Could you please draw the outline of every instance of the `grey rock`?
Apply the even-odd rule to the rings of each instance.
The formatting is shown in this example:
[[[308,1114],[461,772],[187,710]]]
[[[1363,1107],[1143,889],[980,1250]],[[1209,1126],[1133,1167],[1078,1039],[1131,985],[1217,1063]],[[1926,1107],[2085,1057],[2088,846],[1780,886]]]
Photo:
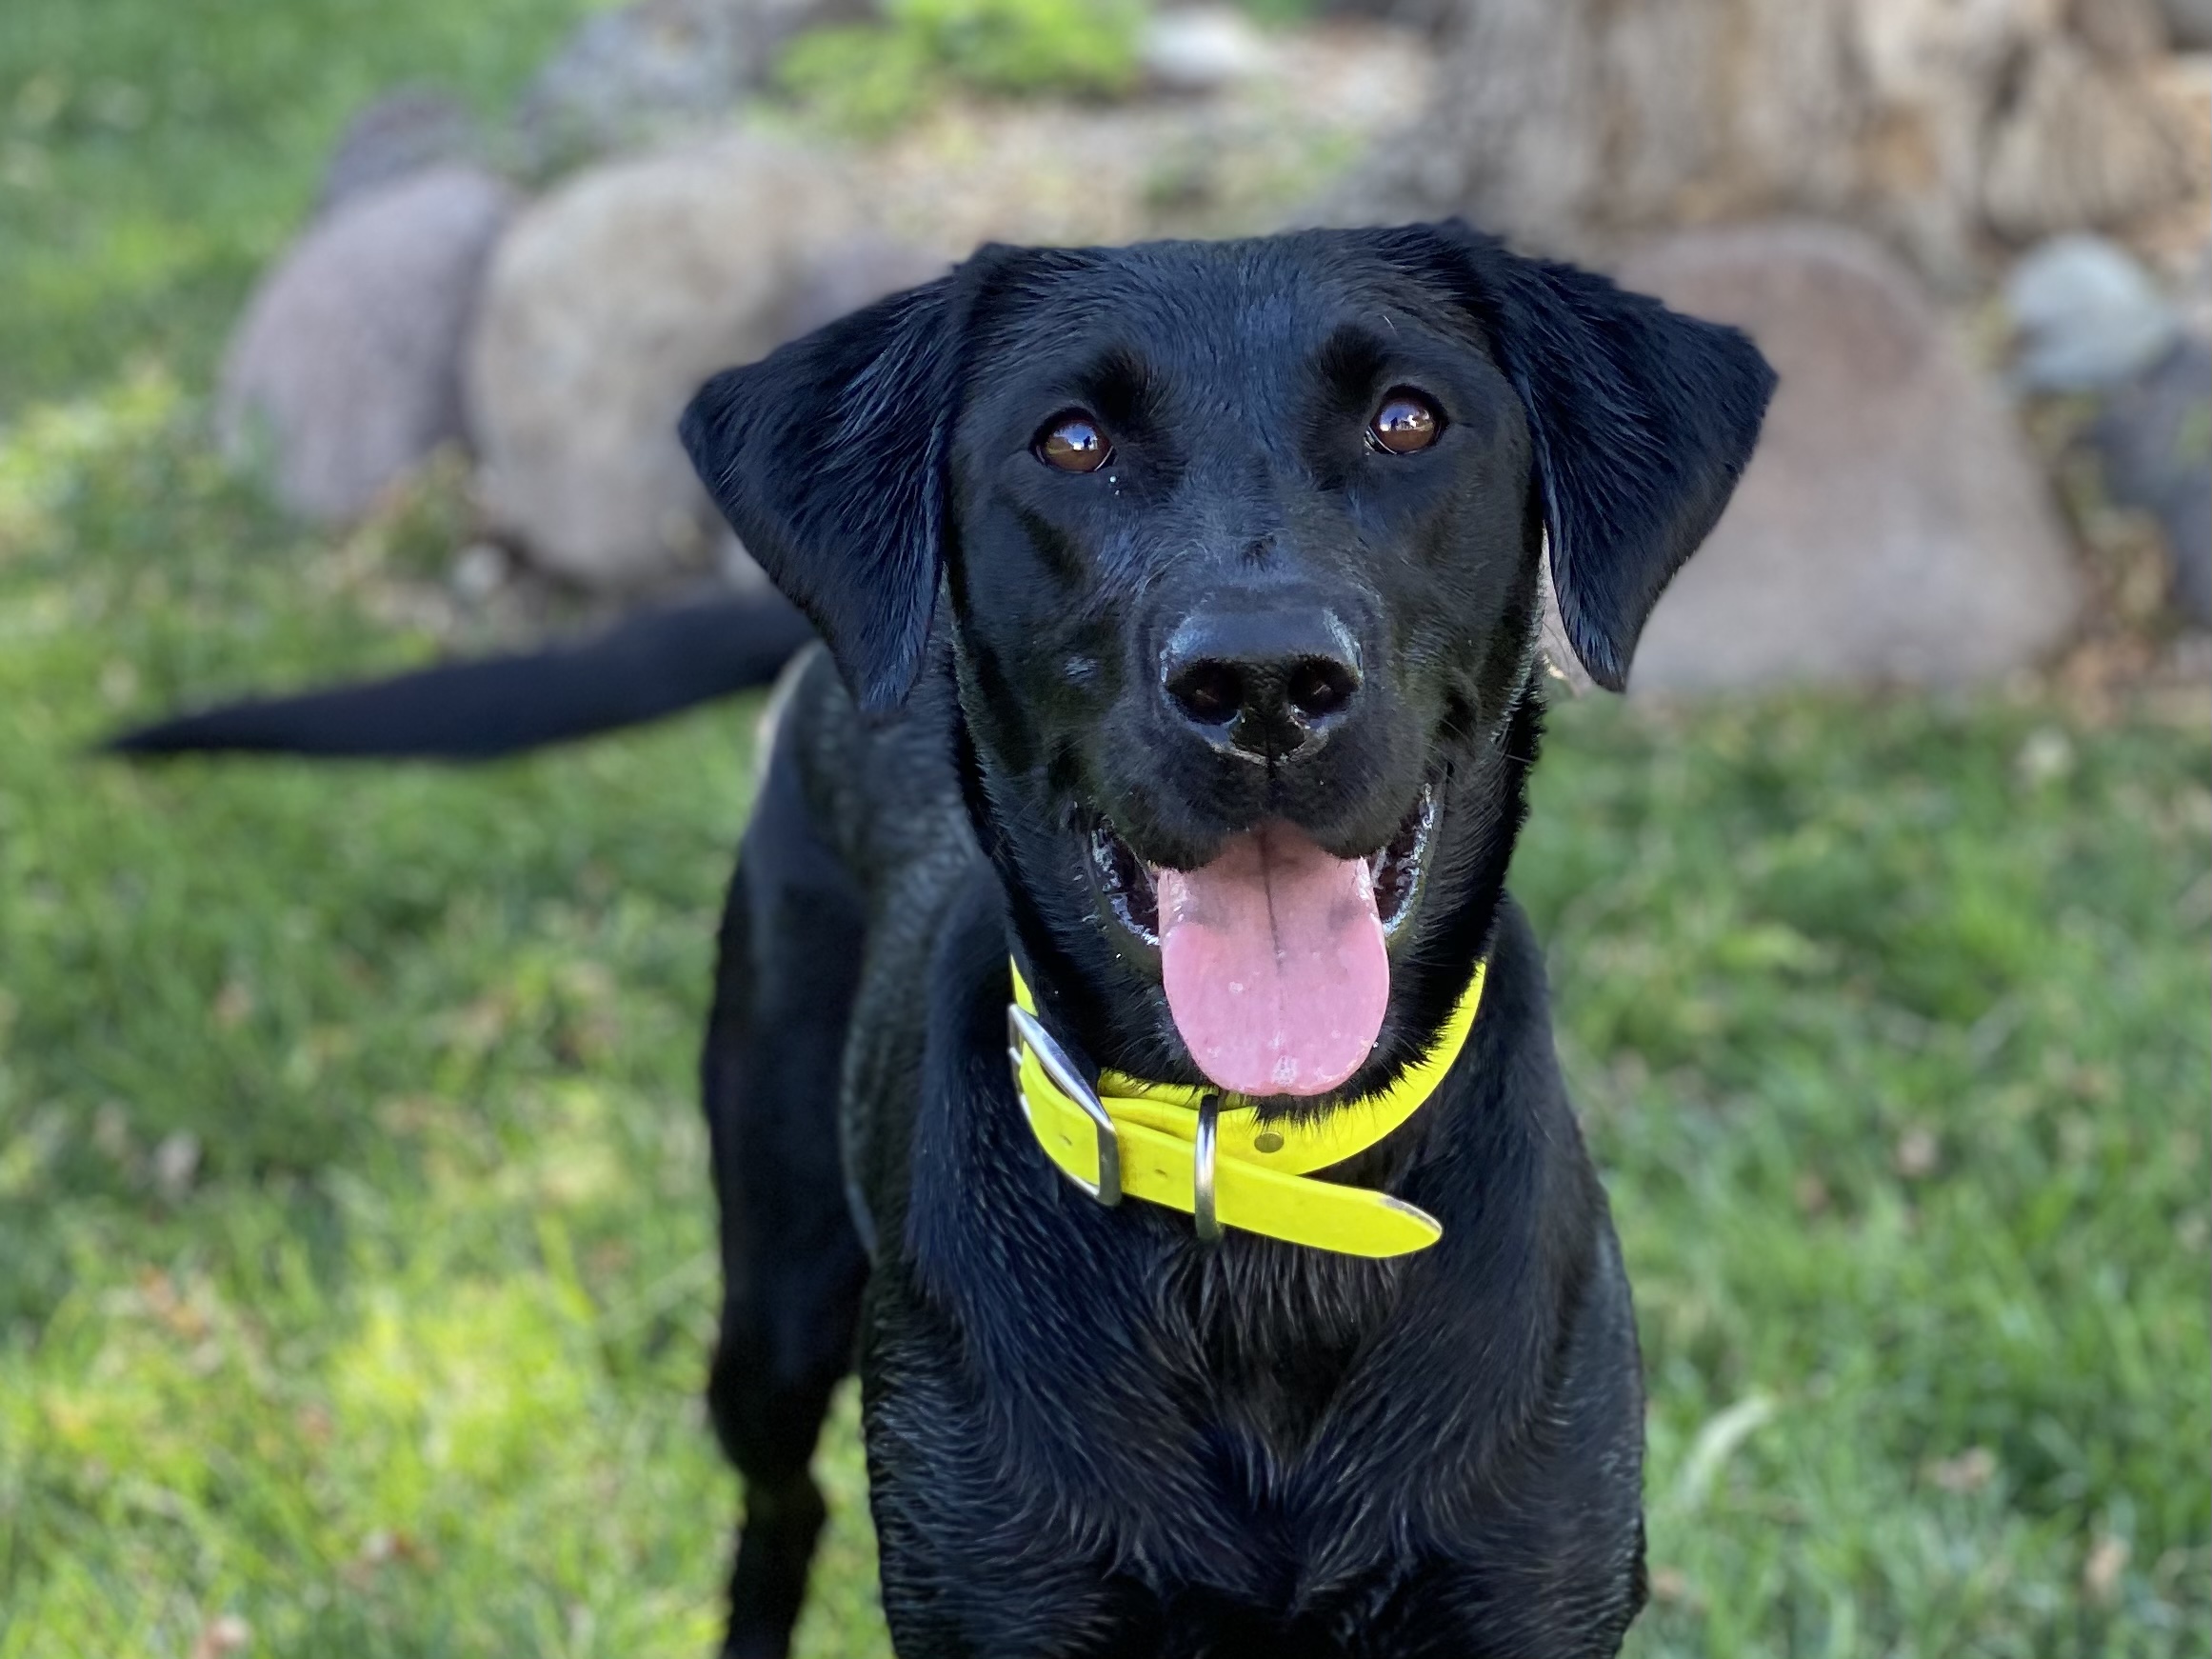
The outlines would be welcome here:
[[[2179,609],[2200,627],[2212,627],[2212,346],[2185,337],[2152,371],[2108,397],[2088,432],[2100,458],[2106,489],[2115,501],[2147,512],[2158,521],[2173,562],[2173,595]]]
[[[2184,332],[2202,341],[2212,341],[2212,242],[2207,242],[2186,270],[2175,298]]]
[[[1158,12],[1146,23],[1138,43],[1139,63],[1147,81],[1164,90],[1182,93],[1209,93],[1267,72],[1274,59],[1267,41],[1244,13],[1224,8],[1202,7]]]
[[[2140,263],[2111,241],[2088,233],[2052,238],[2030,252],[2015,268],[2005,282],[2004,301],[2020,341],[2016,376],[2025,390],[2038,392],[2098,390],[2123,385],[2151,368],[2172,349],[2181,328],[2179,315]]]
[[[739,136],[588,170],[526,211],[501,245],[467,364],[468,404],[482,460],[478,495],[494,521],[543,567],[592,588],[637,587],[709,567],[722,557],[722,529],[675,437],[675,423],[692,392],[714,370],[757,358],[787,338],[943,267],[867,235],[842,180],[802,150]]]
[[[357,514],[441,443],[464,436],[459,363],[485,264],[518,198],[506,183],[474,168],[444,165],[348,201],[315,223],[262,278],[228,348],[216,401],[217,429],[228,453],[243,463],[267,466],[275,493],[294,510],[322,521],[341,521]]]
[[[441,163],[480,160],[484,140],[470,112],[436,89],[419,86],[397,89],[369,104],[349,124],[327,163],[315,208],[317,215],[328,213],[339,205]]]
[[[2172,45],[2181,50],[2197,51],[2212,50],[2212,0],[2161,0]]]
[[[527,165],[544,174],[610,152],[638,148],[685,129],[727,116],[746,93],[768,79],[783,45],[805,29],[868,16],[869,0],[633,0],[632,4],[588,17],[525,90],[516,122]]]
[[[1384,23],[1434,35],[1443,35],[1461,19],[1465,0],[1320,0],[1314,9],[1320,16]]]
[[[2080,612],[2081,582],[2040,474],[1997,390],[1973,370],[1914,279],[1871,239],[1834,227],[1769,224],[1683,235],[1647,249],[1628,261],[1620,280],[1690,313],[1746,328],[1780,371],[1780,386],[1762,443],[1719,527],[1661,600],[1633,662],[1633,690],[1665,692],[1796,684],[1965,685],[2033,665],[2066,638]]]

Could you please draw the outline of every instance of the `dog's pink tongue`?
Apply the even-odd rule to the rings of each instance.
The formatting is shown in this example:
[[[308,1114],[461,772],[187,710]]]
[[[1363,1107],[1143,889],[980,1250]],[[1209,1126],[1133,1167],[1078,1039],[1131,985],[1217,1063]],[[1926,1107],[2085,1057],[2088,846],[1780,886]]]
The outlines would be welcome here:
[[[1322,1093],[1345,1081],[1366,1058],[1379,1033],[1388,997],[1389,965],[1366,862],[1333,858],[1294,828],[1273,825],[1237,836],[1212,863],[1187,873],[1163,869],[1157,875],[1165,989],[1175,1025],[1205,1075],[1226,1090],[1248,1095]]]

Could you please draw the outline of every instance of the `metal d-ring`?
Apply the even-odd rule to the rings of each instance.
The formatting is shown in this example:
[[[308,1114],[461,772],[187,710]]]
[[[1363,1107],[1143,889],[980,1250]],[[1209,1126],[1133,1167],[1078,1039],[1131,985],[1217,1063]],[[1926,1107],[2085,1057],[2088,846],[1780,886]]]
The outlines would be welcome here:
[[[1201,1242],[1215,1243],[1223,1236],[1216,1207],[1216,1181],[1218,1121],[1222,1096],[1209,1090],[1200,1100],[1193,1144],[1193,1211],[1196,1235]]]
[[[1103,1206],[1114,1207],[1122,1201],[1123,1186],[1117,1136],[1113,1123],[1095,1091],[1039,1020],[1017,1003],[1007,1004],[1008,1056],[1011,1063],[1017,1097],[1027,1113],[1027,1103],[1022,1088],[1023,1048],[1026,1047],[1037,1058],[1049,1080],[1086,1113],[1096,1131],[1099,1178],[1095,1187],[1071,1174],[1068,1179]]]

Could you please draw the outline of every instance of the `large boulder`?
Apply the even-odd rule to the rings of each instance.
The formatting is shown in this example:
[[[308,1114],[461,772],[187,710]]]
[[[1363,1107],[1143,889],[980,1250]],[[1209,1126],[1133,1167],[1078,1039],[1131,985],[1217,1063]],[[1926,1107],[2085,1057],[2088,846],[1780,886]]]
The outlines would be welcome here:
[[[1746,328],[1777,368],[1781,383],[1762,443],[1718,529],[1663,598],[1636,653],[1633,687],[1642,691],[1701,690],[1798,683],[1962,685],[2033,665],[2067,638],[2081,605],[2080,579],[2043,485],[2003,401],[1969,363],[1913,278],[1868,238],[1828,226],[1772,224],[1683,235],[1649,248],[1625,263],[1620,280],[1688,312]]]
[[[2162,6],[2172,43],[2178,49],[2190,51],[2212,51],[2212,0],[2162,0]]]
[[[589,170],[523,213],[497,251],[467,365],[468,404],[481,456],[480,498],[492,519],[543,567],[594,588],[643,586],[712,562],[720,528],[674,433],[688,398],[712,371],[759,357],[792,334],[932,272],[936,263],[867,238],[843,181],[799,150],[740,136]]]
[[[233,459],[267,467],[275,493],[296,511],[322,521],[341,521],[362,512],[381,490],[442,443],[464,435],[459,361],[487,258],[517,202],[508,185],[477,168],[444,165],[344,202],[315,223],[264,277],[228,348],[216,405],[219,435]]]
[[[1529,246],[1596,260],[1681,227],[1803,215],[1854,222],[1882,234],[1949,289],[1973,291],[1991,237],[2016,244],[2080,228],[2119,227],[2185,208],[2204,187],[2206,158],[2167,57],[2155,0],[1455,0],[1433,105],[1403,142],[1378,147],[1323,211],[1365,222],[1460,213]]]

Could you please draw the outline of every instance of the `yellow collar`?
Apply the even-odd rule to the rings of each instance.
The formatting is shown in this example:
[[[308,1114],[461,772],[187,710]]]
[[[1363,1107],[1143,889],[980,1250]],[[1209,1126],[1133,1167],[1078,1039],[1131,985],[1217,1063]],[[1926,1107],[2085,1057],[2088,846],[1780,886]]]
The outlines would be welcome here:
[[[1102,1072],[1095,1092],[1037,1018],[1033,999],[1017,965],[1012,969],[1015,1000],[1008,1009],[1009,1057],[1025,1115],[1046,1156],[1087,1194],[1109,1206],[1127,1194],[1193,1214],[1201,1238],[1218,1237],[1221,1225],[1341,1253],[1380,1258],[1409,1253],[1434,1243],[1443,1229],[1431,1215],[1385,1193],[1307,1178],[1382,1141],[1428,1100],[1463,1051],[1480,1005],[1487,965],[1480,962],[1428,1054],[1385,1089],[1337,1108],[1316,1120],[1258,1123],[1256,1109],[1243,1098],[1179,1085],[1148,1083],[1110,1070]]]

